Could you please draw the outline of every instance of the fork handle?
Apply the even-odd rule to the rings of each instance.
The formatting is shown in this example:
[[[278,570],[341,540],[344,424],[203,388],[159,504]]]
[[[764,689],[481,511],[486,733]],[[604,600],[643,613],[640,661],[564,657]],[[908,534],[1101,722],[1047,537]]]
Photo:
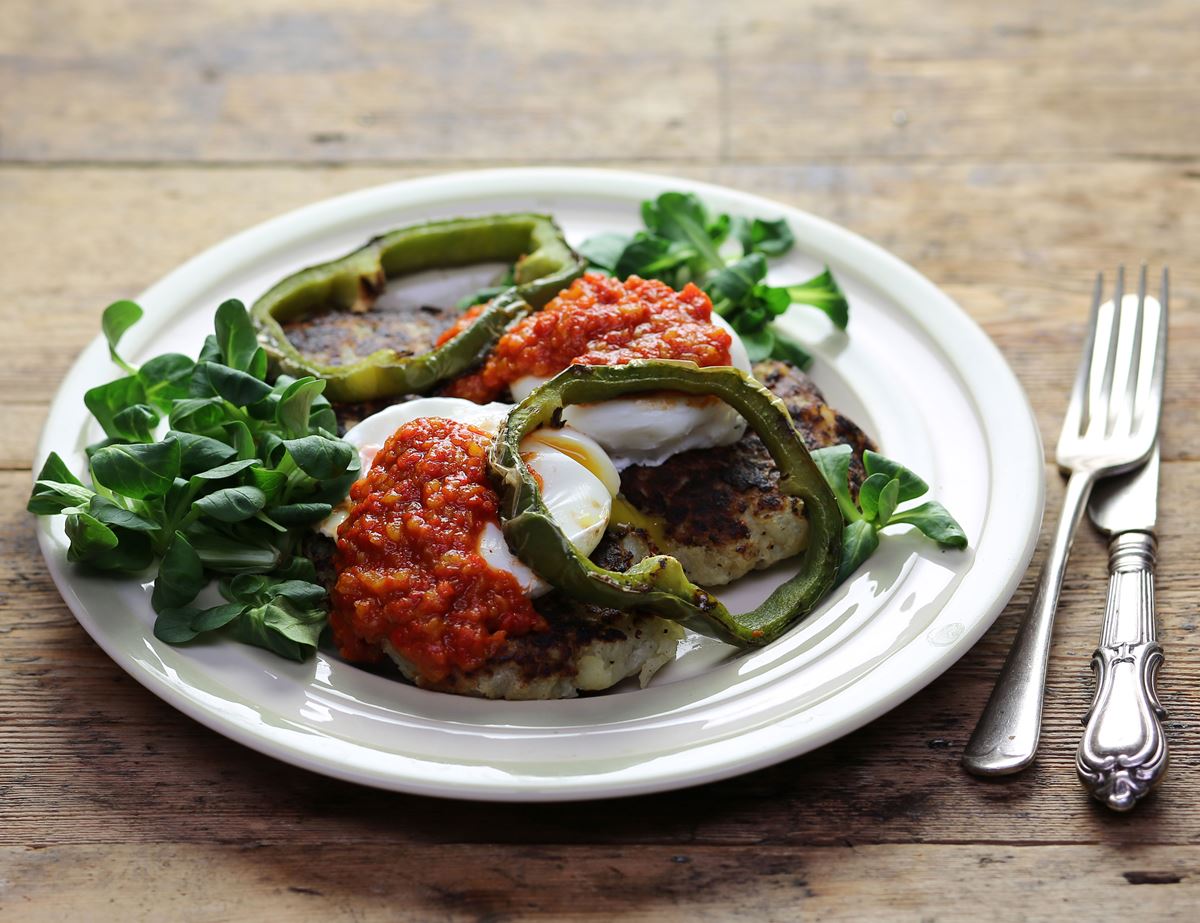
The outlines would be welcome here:
[[[1164,653],[1155,638],[1154,581],[1156,542],[1152,533],[1129,532],[1116,535],[1110,544],[1110,582],[1101,644],[1092,656],[1097,686],[1091,707],[1083,719],[1086,729],[1077,750],[1077,770],[1081,782],[1091,795],[1118,812],[1131,809],[1165,774],[1169,754],[1161,719],[1167,716],[1158,699],[1155,684]]]
[[[1015,773],[1033,762],[1039,740],[1045,683],[1053,623],[1070,548],[1096,477],[1092,471],[1073,472],[1067,482],[1063,506],[1047,557],[1040,573],[1034,593],[994,689],[963,755],[963,765],[972,774],[989,776]]]

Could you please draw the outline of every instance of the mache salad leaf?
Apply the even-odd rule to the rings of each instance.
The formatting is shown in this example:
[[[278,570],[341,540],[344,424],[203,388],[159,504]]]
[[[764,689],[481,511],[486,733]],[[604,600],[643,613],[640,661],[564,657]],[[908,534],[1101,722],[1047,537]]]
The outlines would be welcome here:
[[[941,503],[931,501],[903,510],[898,509],[899,505],[923,496],[930,490],[925,481],[898,462],[870,450],[863,452],[863,466],[867,475],[858,492],[857,503],[851,492],[849,474],[853,451],[851,446],[843,444],[818,449],[810,453],[836,497],[846,523],[838,582],[844,581],[866,561],[879,546],[879,534],[885,527],[909,525],[944,548],[964,549],[968,542],[965,532]]]
[[[774,357],[806,369],[812,361],[807,349],[774,323],[794,304],[808,305],[825,313],[836,328],[845,330],[849,321],[849,303],[828,267],[812,278],[796,284],[777,286],[767,283],[768,259],[788,253],[796,241],[787,221],[710,213],[701,199],[692,193],[669,191],[640,204],[644,228],[631,234],[604,232],[587,238],[575,248],[588,262],[590,269],[625,279],[631,275],[663,281],[678,291],[690,282],[700,286],[710,296],[715,311],[729,323],[745,343],[751,362]],[[461,299],[457,307],[464,308],[490,300],[513,283],[512,267],[495,283]]]
[[[640,205],[645,229],[629,235],[606,232],[587,239],[577,248],[593,269],[624,278],[631,275],[662,280],[677,290],[692,281],[710,296],[715,311],[728,321],[746,345],[752,362],[768,358],[784,359],[804,369],[812,361],[808,351],[774,323],[794,304],[805,304],[824,312],[838,329],[845,330],[849,319],[849,304],[829,269],[801,283],[776,287],[767,282],[768,258],[785,254],[794,246],[794,237],[786,221],[712,214],[695,194],[670,191]]]
[[[143,314],[134,302],[117,301],[104,312],[102,327],[112,358],[125,375],[88,391],[84,402],[108,438],[88,448],[89,483],[78,477],[60,456],[51,452],[38,475],[26,509],[38,516],[64,516],[69,559],[93,570],[121,574],[152,572],[156,638],[179,645],[216,630],[298,661],[311,655],[328,618],[325,593],[310,562],[300,554],[301,537],[345,496],[358,473],[358,453],[333,434],[337,423],[320,379],[283,376],[268,381],[267,362],[243,304],[230,300],[218,308],[212,333],[196,360],[176,353],[160,355],[135,368],[118,354],[119,340]],[[227,602],[206,608],[197,604],[197,596],[217,577]]]

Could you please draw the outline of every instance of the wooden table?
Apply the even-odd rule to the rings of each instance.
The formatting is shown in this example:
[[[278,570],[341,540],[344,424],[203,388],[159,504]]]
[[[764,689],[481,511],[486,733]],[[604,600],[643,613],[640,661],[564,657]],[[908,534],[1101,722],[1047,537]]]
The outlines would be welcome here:
[[[1200,234],[1200,18],[1189,0],[1102,4],[744,1],[725,7],[696,0],[525,5],[347,0],[179,3],[13,0],[0,20],[0,376],[3,396],[0,557],[0,920],[566,920],[1025,919],[1193,919],[1200,897],[1197,603],[1200,599],[1197,269]],[[1041,753],[1032,771],[990,783],[965,776],[958,761],[1029,596],[1029,578],[983,642],[929,688],[857,734],[775,768],[684,792],[598,804],[493,807],[386,794],[326,779],[252,753],[179,715],[119,670],[76,625],[46,573],[25,506],[34,446],[51,395],[110,300],[133,295],[197,251],[259,220],[328,195],[405,177],[488,165],[541,162],[616,165],[713,180],[779,199],[846,225],[897,253],[951,293],[998,343],[1026,388],[1052,447],[1074,367],[1094,271],[1141,260],[1173,266],[1172,352],[1165,417],[1159,608],[1172,769],[1162,789],[1126,817],[1090,803],[1074,778],[1073,753],[1092,685],[1088,665],[1104,600],[1104,542],[1085,527],[1070,568],[1056,630]],[[1062,484],[1050,465],[1048,522],[1056,515]]]

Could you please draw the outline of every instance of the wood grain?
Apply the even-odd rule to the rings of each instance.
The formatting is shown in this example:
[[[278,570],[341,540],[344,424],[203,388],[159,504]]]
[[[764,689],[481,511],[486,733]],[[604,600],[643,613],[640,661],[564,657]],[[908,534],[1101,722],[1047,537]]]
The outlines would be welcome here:
[[[923,1],[795,5],[756,0],[738,5],[737,17],[728,22],[728,117],[725,150],[730,157],[752,161],[835,158],[948,159],[977,162],[1003,158],[1019,161],[1193,158],[1200,141],[1197,98],[1192,90],[1200,65],[1187,51],[1200,37],[1200,24],[1187,3],[1151,2],[1131,7],[1105,4],[1044,4],[1026,0],[996,5],[966,3],[931,6]]]
[[[171,4],[170,11],[132,0],[99,4],[54,0],[45,4],[22,3],[0,28],[0,159],[27,161],[419,161],[496,159],[523,160],[659,159],[665,151],[687,151],[692,158],[715,158],[719,144],[716,23],[701,0],[674,3],[671,29],[661,29],[661,12],[635,0],[591,5],[538,3],[523,11],[482,0],[463,3],[416,2],[380,3],[328,0]],[[653,49],[642,43],[653,33]]]
[[[1200,22],[1187,0],[1113,4],[804,2],[502,4],[309,0],[164,4],[137,0],[15,0],[0,18],[0,554],[0,920],[525,920],[881,920],[1194,918],[1200,874],[1200,691],[1200,530],[1189,503],[1200,491],[1200,277],[1189,261],[1200,248]],[[446,169],[550,161],[645,169],[733,185],[828,217],[884,245],[946,289],[997,343],[1027,390],[1048,450],[1052,450],[1077,357],[1093,272],[1143,260],[1173,266],[1172,347],[1165,412],[1159,612],[1172,767],[1164,786],[1128,816],[1114,816],[1085,798],[1072,770],[1104,594],[1105,543],[1085,527],[1071,562],[1053,642],[1042,751],[1030,773],[986,783],[963,774],[958,760],[1014,632],[1044,550],[993,629],[960,662],[916,696],[860,731],[794,761],[700,788],[602,804],[482,805],[380,793],[274,762],[196,725],[142,689],[99,650],[72,618],[46,573],[24,505],[38,433],[50,398],[109,301],[133,295],[198,251],[251,224],[328,195]],[[1048,524],[1061,503],[1061,480],[1048,465]]]
[[[1200,170],[1173,164],[1120,163],[1104,165],[877,166],[812,168],[667,166],[670,172],[756,191],[839,222],[885,246],[946,288],[998,343],[1030,396],[1047,446],[1052,450],[1082,341],[1094,273],[1144,259],[1156,266],[1174,260],[1172,341],[1164,431],[1164,457],[1200,459],[1200,428],[1194,426],[1200,391],[1200,273],[1182,261],[1189,248],[1200,248]],[[72,242],[70,280],[60,273],[61,252],[30,235],[17,236],[5,258],[9,297],[0,306],[0,321],[17,339],[8,362],[0,370],[0,389],[17,402],[45,405],[80,348],[97,335],[99,311],[112,300],[133,296],[188,257],[240,229],[318,198],[421,173],[370,168],[324,169],[54,169],[52,182],[44,168],[0,167],[0,224],[22,228],[71,209]],[[18,428],[10,457],[30,459],[37,425]],[[1119,221],[1106,219],[1105,202],[1121,202]],[[113,252],[137,256],[113,261]]]
[[[191,918],[218,920],[352,919],[356,921],[441,921],[530,919],[585,921],[677,919],[790,923],[798,919],[834,920],[951,921],[972,918],[998,907],[1024,921],[1060,921],[1063,911],[1104,892],[1109,913],[1136,918],[1151,900],[1162,907],[1156,919],[1184,921],[1200,896],[1200,847],[1172,848],[998,847],[937,845],[817,848],[659,846],[615,848],[525,846],[499,852],[487,846],[467,845],[410,848],[351,844],[333,862],[317,862],[311,849],[283,846],[247,850],[216,846],[180,845],[168,841],[149,848],[66,847],[0,852],[11,864],[12,881],[29,902],[0,910],[0,919],[55,923],[74,905],[62,895],[101,890],[113,896],[104,911],[113,919],[140,921]],[[161,893],[150,893],[141,885],[149,879],[161,884]],[[973,881],[970,891],[946,883]]]
[[[1104,572],[1105,543],[1089,531],[1082,534],[1064,590],[1052,651],[1042,749],[1033,771],[1008,779],[980,783],[963,774],[958,759],[1028,598],[1032,579],[1026,580],[991,633],[950,671],[921,693],[860,733],[779,766],[693,791],[622,800],[615,812],[591,805],[474,805],[379,793],[278,764],[201,728],[150,695],[112,664],[63,609],[37,552],[31,520],[17,509],[27,492],[28,474],[0,474],[0,578],[20,594],[22,617],[7,617],[0,666],[0,717],[10,729],[10,747],[0,754],[0,778],[12,781],[3,803],[12,844],[95,844],[118,828],[123,842],[187,841],[256,844],[320,843],[348,835],[373,842],[660,843],[835,845],[916,841],[952,843],[1198,843],[1200,835],[1193,813],[1173,808],[1200,798],[1200,779],[1172,770],[1159,793],[1118,824],[1087,798],[1073,777],[1074,750],[1091,691],[1088,661],[1098,636],[1105,586],[1090,575]],[[1194,602],[1200,589],[1198,566],[1182,549],[1200,545],[1200,527],[1185,513],[1164,510],[1159,612],[1168,660],[1160,683],[1175,768],[1200,762],[1196,716],[1200,699],[1191,680],[1200,668]],[[1190,462],[1165,464],[1163,493],[1200,491],[1200,474]],[[49,840],[38,828],[48,798],[54,798],[58,824]],[[1062,488],[1052,479],[1048,517],[1056,514]],[[2,608],[13,614],[15,598],[6,596]]]
[[[587,4],[534,3],[523,9],[477,0],[454,3],[325,0],[172,4],[169,11],[135,0],[18,3],[0,28],[0,159],[43,162],[428,161],[738,160],[787,162],[870,157],[1047,160],[1192,157],[1200,141],[1197,98],[1199,24],[1186,1],[1116,4],[1010,2],[999,12],[991,4],[905,2],[787,3],[759,0],[724,6],[689,0],[649,5],[630,0]]]

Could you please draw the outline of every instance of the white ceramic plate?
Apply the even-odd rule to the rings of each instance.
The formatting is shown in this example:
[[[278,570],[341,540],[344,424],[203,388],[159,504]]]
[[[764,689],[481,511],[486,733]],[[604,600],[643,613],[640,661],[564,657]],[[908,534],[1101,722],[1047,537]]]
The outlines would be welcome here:
[[[774,281],[798,281],[829,263],[853,305],[848,338],[812,322],[818,313],[796,307],[788,318],[817,339],[814,375],[831,402],[875,437],[882,450],[917,470],[965,528],[971,548],[945,552],[905,534],[887,538],[866,568],[788,635],[764,649],[742,654],[713,641],[690,639],[679,659],[643,690],[626,686],[603,696],[552,702],[490,702],[428,692],[355,668],[324,652],[302,665],[229,641],[174,648],[154,640],[148,588],[136,582],[89,578],[67,564],[61,523],[43,519],[39,538],[53,578],[83,627],[125,671],[173,706],[222,734],[272,756],[332,776],[400,791],[489,800],[558,800],[607,797],[669,789],[726,777],[801,754],[856,729],[906,699],[954,663],[985,631],[1010,598],[1031,556],[1040,527],[1044,491],[1041,444],[1026,398],[993,344],[945,294],[903,262],[850,232],[795,209],[731,190],[668,177],[594,170],[532,169],[463,173],[383,186],[314,204],[246,231],[197,256],[141,295],[146,318],[132,330],[121,350],[135,362],[164,351],[197,352],[219,301],[236,296],[249,304],[276,280],[297,268],[339,255],[386,229],[433,218],[515,210],[550,211],[576,242],[597,231],[633,229],[640,201],[668,189],[693,190],[716,211],[788,219],[798,242],[792,254],[771,264]],[[116,375],[98,338],[75,363],[53,404],[39,450],[39,461],[54,448],[83,468],[81,448],[99,434],[88,427],[82,392]],[[753,604],[780,575],[769,571],[738,584],[726,597],[735,605]],[[435,273],[414,283],[433,293],[447,282]]]

